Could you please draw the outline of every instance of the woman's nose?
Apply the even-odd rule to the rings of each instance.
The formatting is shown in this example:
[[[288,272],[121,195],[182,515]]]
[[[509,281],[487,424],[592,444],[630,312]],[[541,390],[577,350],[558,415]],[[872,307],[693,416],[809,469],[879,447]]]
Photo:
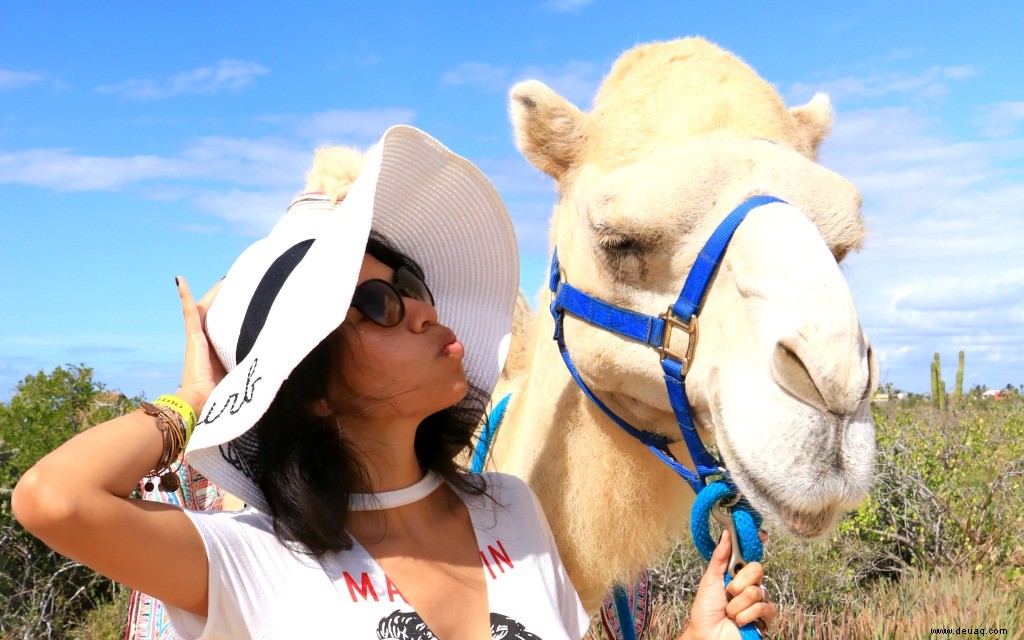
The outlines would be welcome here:
[[[436,308],[430,303],[410,298],[405,298],[404,303],[406,310],[406,321],[410,323],[410,326],[413,331],[420,332],[424,331],[430,326],[437,323],[438,319]]]

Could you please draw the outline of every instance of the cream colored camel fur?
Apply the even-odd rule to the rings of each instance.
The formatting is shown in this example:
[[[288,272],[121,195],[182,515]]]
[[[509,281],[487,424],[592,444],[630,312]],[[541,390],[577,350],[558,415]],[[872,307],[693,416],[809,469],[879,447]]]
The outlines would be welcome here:
[[[511,111],[518,147],[534,165],[555,179],[558,192],[550,233],[569,283],[619,306],[657,316],[675,300],[697,252],[723,217],[751,194],[774,194],[792,205],[770,205],[753,212],[737,232],[708,295],[699,320],[700,338],[686,386],[702,436],[718,448],[741,490],[771,522],[794,535],[808,538],[826,533],[840,512],[861,502],[870,484],[875,446],[868,399],[878,380],[872,356],[836,261],[861,245],[865,235],[858,192],[848,181],[815,163],[818,147],[832,125],[831,103],[821,94],[802,107],[787,109],[775,90],[737,57],[697,38],[640,46],[622,55],[603,82],[590,113],[584,113],[538,81],[522,82],[511,91]],[[586,399],[569,376],[552,340],[553,320],[544,308],[529,330],[518,330],[512,349],[524,344],[528,355],[519,371],[508,371],[495,396],[515,392],[492,450],[493,467],[525,477],[541,499],[571,577],[587,608],[594,611],[614,580],[629,580],[685,535],[693,497],[686,485],[645,448],[627,436]],[[565,337],[579,370],[601,399],[634,425],[678,437],[656,352],[568,317]],[[672,446],[681,462],[692,465],[682,444]]]
[[[511,90],[511,109],[519,148],[533,164],[556,180],[558,195],[550,230],[570,283],[617,305],[655,315],[674,302],[698,250],[721,219],[748,196],[765,192],[790,203],[757,209],[740,228],[715,279],[699,319],[701,335],[686,387],[703,437],[716,445],[744,494],[772,522],[795,536],[823,535],[841,511],[859,503],[870,485],[874,443],[868,398],[877,381],[873,358],[836,262],[861,245],[865,234],[858,192],[849,182],[815,163],[818,147],[832,125],[830,101],[821,94],[804,106],[788,110],[773,88],[738,58],[698,38],[636,47],[622,56],[603,83],[590,113],[585,114],[539,82],[524,82]],[[595,610],[614,581],[630,580],[685,534],[693,497],[686,485],[647,450],[622,432],[586,399],[569,376],[551,339],[553,323],[546,309],[533,318],[521,296],[510,355],[494,398],[515,392],[492,450],[491,467],[527,478],[543,505],[569,573],[588,610]],[[678,437],[656,352],[570,318],[565,323],[567,342],[580,371],[600,397],[634,425]],[[361,164],[354,151],[321,149],[306,186],[342,199]],[[692,465],[682,444],[672,446],[680,461]]]

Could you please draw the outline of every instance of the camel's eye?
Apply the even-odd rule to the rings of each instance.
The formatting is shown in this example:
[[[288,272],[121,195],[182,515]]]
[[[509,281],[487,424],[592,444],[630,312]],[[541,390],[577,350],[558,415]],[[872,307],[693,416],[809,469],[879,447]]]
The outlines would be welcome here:
[[[646,272],[646,256],[653,245],[650,239],[612,231],[599,225],[596,229],[598,246],[601,250],[600,254],[604,262],[617,280],[632,281],[642,279]]]
[[[635,237],[619,234],[607,233],[601,235],[598,242],[600,247],[607,252],[623,254],[629,253],[632,254],[643,253],[645,249],[641,240]]]

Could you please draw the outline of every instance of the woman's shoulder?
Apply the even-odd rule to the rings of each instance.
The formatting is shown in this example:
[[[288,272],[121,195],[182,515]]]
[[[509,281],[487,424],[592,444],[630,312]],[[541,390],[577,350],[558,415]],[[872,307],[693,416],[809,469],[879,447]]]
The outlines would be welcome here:
[[[268,515],[259,511],[252,507],[248,506],[236,511],[210,510],[184,510],[187,514],[205,541],[215,538],[225,542],[238,541],[244,544],[260,539],[268,540],[274,537],[273,519]]]
[[[269,525],[271,531],[273,525],[271,517],[251,506],[244,506],[242,509],[232,511],[216,509],[206,510],[197,510],[185,509],[186,513],[194,519],[201,518],[210,520],[224,526],[232,526],[249,527],[264,531]]]
[[[484,472],[479,474],[485,491],[489,495],[498,503],[503,504],[509,501],[517,503],[529,503],[535,500],[534,492],[523,479],[507,473],[497,472]]]
[[[272,562],[283,567],[297,563],[303,567],[318,566],[303,551],[299,545],[292,546],[281,541],[276,535],[272,517],[252,507],[246,507],[237,511],[204,510],[200,511],[185,510],[199,532],[207,549],[208,555],[224,555],[239,559],[247,558],[261,563]]]
[[[477,475],[477,479],[482,485],[483,492],[477,499],[513,519],[521,519],[537,513],[539,509],[539,504],[532,490],[526,482],[520,478],[510,474],[498,472],[484,472]]]
[[[528,484],[525,481],[518,477],[507,473],[494,471],[487,471],[478,474],[487,487],[506,488],[521,491],[525,490],[530,491]]]

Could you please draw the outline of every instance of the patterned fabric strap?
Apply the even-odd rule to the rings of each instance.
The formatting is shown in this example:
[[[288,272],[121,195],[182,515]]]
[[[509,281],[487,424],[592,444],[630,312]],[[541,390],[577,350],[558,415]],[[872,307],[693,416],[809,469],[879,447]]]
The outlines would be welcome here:
[[[194,510],[221,510],[225,493],[194,469],[184,463],[176,470],[181,484],[176,491],[143,491],[143,499],[177,506]],[[133,590],[131,597],[127,616],[128,620],[125,640],[180,640],[165,614],[162,603],[151,596]],[[159,549],[154,549],[149,552],[156,555],[164,552]]]

